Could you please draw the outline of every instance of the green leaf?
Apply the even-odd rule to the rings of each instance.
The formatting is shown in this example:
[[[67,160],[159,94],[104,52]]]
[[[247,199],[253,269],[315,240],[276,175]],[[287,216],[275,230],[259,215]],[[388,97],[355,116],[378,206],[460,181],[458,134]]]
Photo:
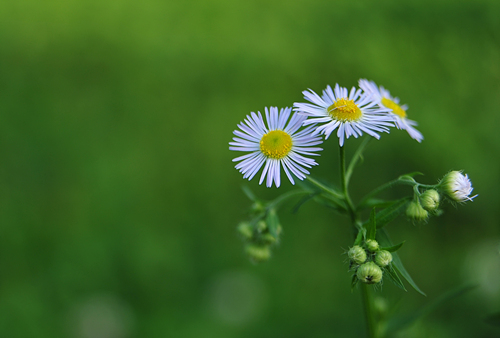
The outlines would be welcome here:
[[[276,239],[278,238],[278,234],[279,220],[276,212],[275,209],[270,209],[267,214],[266,218],[266,222],[268,226],[270,234]]]
[[[242,189],[246,196],[252,201],[257,201],[257,199],[255,195],[253,193],[248,186],[242,186]]]
[[[359,230],[355,240],[354,245],[361,245],[362,241],[366,234],[366,229],[363,228]]]
[[[374,241],[376,234],[376,228],[377,230],[376,223],[376,211],[374,207],[371,212],[369,221],[366,227],[367,233],[366,232],[367,239],[373,239]]]
[[[321,194],[321,191],[316,191],[304,197],[293,207],[292,212],[292,213],[296,213],[300,208],[303,205],[309,201],[313,199],[317,196]]]
[[[392,221],[405,211],[410,200],[410,197],[406,197],[396,201],[390,206],[382,210],[377,214],[376,219],[377,229],[381,229],[390,222]]]
[[[458,297],[465,293],[470,291],[477,286],[471,285],[464,285],[446,292],[434,300],[430,302],[423,307],[410,314],[394,317],[388,321],[387,326],[386,332],[387,336],[391,336],[397,332],[408,327],[416,321],[431,313],[446,302]]]
[[[415,283],[412,278],[406,270],[402,262],[397,253],[392,253],[393,259],[392,263],[393,267],[412,287],[418,292],[424,296],[427,296]],[[389,247],[394,246],[392,242],[389,238],[385,229],[380,229],[377,233],[378,237],[378,241],[381,246],[385,247]]]
[[[386,208],[392,205],[399,200],[394,200],[388,201],[381,199],[373,198],[371,198],[364,202],[363,206],[366,208],[372,208],[374,207],[379,209]]]
[[[384,268],[384,276],[388,277],[394,284],[403,290],[407,292],[407,291],[404,285],[399,276],[395,270],[392,266],[392,264],[389,264],[388,266]]]
[[[406,174],[400,176],[399,178],[402,179],[400,178],[408,177],[412,178],[416,176],[424,175],[423,173],[419,172],[414,172]]]
[[[406,242],[404,241],[396,245],[388,247],[381,247],[380,250],[385,250],[391,252],[395,252]]]

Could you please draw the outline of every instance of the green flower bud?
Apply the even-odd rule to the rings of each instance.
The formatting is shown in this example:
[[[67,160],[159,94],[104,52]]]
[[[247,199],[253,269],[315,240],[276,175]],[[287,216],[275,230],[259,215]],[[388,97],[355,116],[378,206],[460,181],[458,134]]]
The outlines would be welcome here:
[[[429,211],[433,211],[437,209],[439,205],[440,199],[439,193],[435,190],[434,189],[431,189],[427,190],[420,196],[421,200],[421,204],[425,209]]]
[[[352,247],[351,247],[348,252],[348,256],[351,261],[352,262],[359,265],[365,262],[367,258],[367,255],[365,251],[361,246],[356,245]]]
[[[260,262],[267,261],[270,257],[271,256],[271,252],[269,246],[259,246],[251,244],[250,244],[245,247],[245,251],[251,260],[255,262]]]
[[[377,241],[372,239],[367,239],[365,243],[368,250],[372,252],[374,252],[378,250],[379,249],[379,245]]]
[[[238,225],[237,229],[238,233],[244,238],[248,240],[251,240],[253,236],[253,228],[251,224],[247,222],[242,222]]]
[[[411,201],[406,210],[406,214],[408,218],[414,219],[418,221],[426,220],[428,217],[428,212],[422,207],[418,201]]]
[[[261,236],[263,242],[270,245],[275,243],[277,240],[274,236],[269,233],[266,233]]]
[[[383,250],[381,250],[377,252],[375,258],[375,263],[381,267],[385,267],[389,265],[392,261],[392,255],[389,251]]]
[[[464,175],[459,171],[451,171],[443,177],[438,186],[453,200],[459,202],[471,201],[478,195],[470,196],[473,190],[471,182],[468,177],[468,175]]]
[[[362,264],[358,269],[356,274],[358,279],[364,283],[370,284],[374,284],[379,283],[382,279],[383,273],[380,267],[376,264],[372,262],[369,262]]]
[[[256,227],[257,231],[261,233],[265,231],[267,229],[267,225],[265,221],[263,220],[261,220],[257,222]]]

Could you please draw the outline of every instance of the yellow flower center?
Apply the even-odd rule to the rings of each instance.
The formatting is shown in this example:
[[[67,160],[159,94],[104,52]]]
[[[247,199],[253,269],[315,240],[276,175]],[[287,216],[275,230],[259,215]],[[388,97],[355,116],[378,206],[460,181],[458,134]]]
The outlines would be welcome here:
[[[349,121],[355,121],[361,118],[362,113],[358,106],[353,101],[346,98],[336,100],[331,106],[329,106],[327,110],[329,114],[333,119],[344,122]]]
[[[292,147],[292,140],[291,136],[287,133],[281,130],[273,130],[263,136],[260,141],[260,150],[266,157],[276,159],[281,159],[288,155]]]
[[[401,118],[405,118],[406,116],[406,111],[403,109],[396,103],[392,100],[384,97],[383,99],[382,97],[381,103],[386,107],[393,110],[392,111],[392,112],[397,115]]]

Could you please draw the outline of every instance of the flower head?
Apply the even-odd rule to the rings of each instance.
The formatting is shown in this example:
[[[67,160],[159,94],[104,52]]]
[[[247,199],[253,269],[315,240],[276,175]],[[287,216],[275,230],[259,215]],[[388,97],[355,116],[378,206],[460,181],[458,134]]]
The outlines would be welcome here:
[[[265,108],[266,125],[260,112],[248,114],[244,122],[237,125],[240,130],[233,131],[235,136],[230,144],[229,150],[250,152],[248,154],[235,158],[232,162],[240,162],[235,167],[247,178],[251,180],[264,164],[259,184],[261,184],[267,174],[266,186],[271,187],[274,181],[276,187],[280,187],[280,172],[281,166],[290,181],[294,185],[293,175],[302,181],[309,173],[307,169],[317,164],[314,160],[304,156],[318,156],[315,152],[323,150],[315,146],[322,143],[322,139],[313,132],[314,126],[299,130],[307,117],[296,114],[291,115],[291,108],[282,108],[278,113],[278,108],[272,106],[271,109]]]
[[[365,79],[359,79],[359,87],[364,91],[371,94],[373,98],[378,104],[379,107],[389,109],[390,114],[394,117],[395,123],[398,129],[406,130],[411,137],[419,142],[423,141],[423,135],[412,126],[417,126],[417,122],[408,119],[406,113],[408,106],[399,104],[399,98],[391,96],[389,91],[382,86],[378,87],[373,81],[369,81]]]
[[[407,217],[418,221],[425,221],[429,216],[429,215],[428,211],[423,208],[418,199],[410,202],[407,207],[406,212]]]
[[[310,118],[304,122],[304,125],[313,124],[320,124],[316,128],[317,132],[324,134],[327,139],[336,128],[340,146],[344,145],[344,138],[348,138],[351,136],[357,137],[365,133],[379,139],[378,132],[389,132],[389,127],[394,126],[391,122],[395,119],[385,113],[390,111],[389,109],[376,107],[376,102],[372,101],[371,95],[365,94],[359,89],[352,88],[349,93],[347,89],[336,84],[334,90],[329,86],[324,90],[321,97],[311,90],[303,92],[305,99],[312,103],[294,103],[294,110]]]
[[[370,284],[374,284],[379,283],[382,279],[383,273],[381,269],[378,265],[373,262],[368,262],[363,264],[362,264],[358,269],[356,274],[358,279],[362,281],[364,283]]]
[[[470,196],[473,190],[471,182],[467,174],[463,175],[460,171],[451,171],[443,177],[439,185],[443,190],[446,194],[449,197],[453,200],[459,202],[471,201],[478,195]]]

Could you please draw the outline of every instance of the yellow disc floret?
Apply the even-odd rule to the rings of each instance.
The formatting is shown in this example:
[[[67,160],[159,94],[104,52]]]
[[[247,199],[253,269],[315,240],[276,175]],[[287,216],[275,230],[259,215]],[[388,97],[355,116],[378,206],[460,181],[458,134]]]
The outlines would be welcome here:
[[[356,121],[362,117],[362,113],[359,107],[355,104],[353,100],[350,100],[346,98],[342,98],[337,100],[327,109],[330,116],[336,120],[344,122],[349,122]]]
[[[381,103],[386,107],[393,110],[391,112],[397,115],[401,118],[405,118],[406,116],[406,111],[403,109],[396,103],[392,100],[384,97],[383,99],[382,97]]]
[[[276,159],[281,159],[288,155],[292,148],[292,140],[291,136],[287,133],[281,130],[274,130],[269,132],[262,137],[260,141],[260,150],[266,157]]]

